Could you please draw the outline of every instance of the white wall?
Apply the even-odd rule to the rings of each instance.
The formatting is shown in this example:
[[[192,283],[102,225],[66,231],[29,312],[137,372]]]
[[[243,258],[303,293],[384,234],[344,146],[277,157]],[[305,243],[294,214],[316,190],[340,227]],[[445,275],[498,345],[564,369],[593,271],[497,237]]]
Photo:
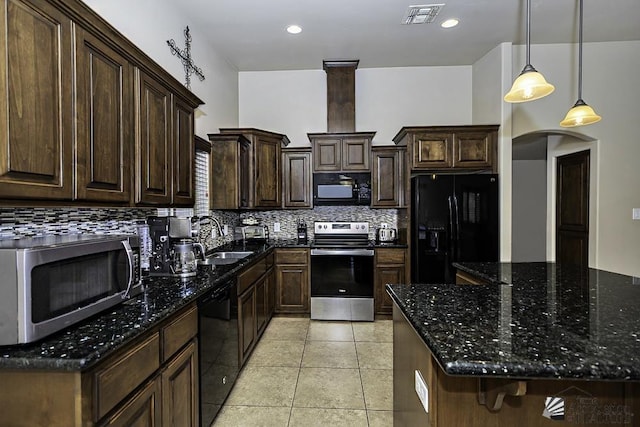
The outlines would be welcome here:
[[[239,72],[239,97],[240,101],[239,120],[240,127],[253,127],[280,133],[286,134],[291,142],[289,147],[298,146],[306,146],[310,144],[307,133],[320,132],[326,132],[327,121],[326,116],[326,73],[322,70],[304,70],[300,71]]]
[[[404,126],[420,125],[471,124],[471,67],[421,67],[356,69],[356,131],[377,131],[373,143],[377,145],[391,145],[393,136]],[[309,146],[307,132],[326,132],[326,73],[322,70],[239,72],[239,122],[242,127],[257,127],[286,134],[291,141],[291,146]]]
[[[235,127],[238,123],[238,93],[237,70],[227,63],[225,59],[218,55],[206,39],[198,26],[185,18],[179,2],[158,2],[151,0],[128,1],[124,0],[83,0],[89,6],[178,80],[184,83],[185,75],[182,64],[178,57],[172,55],[166,40],[174,39],[179,48],[184,48],[184,29],[188,25],[193,39],[191,49],[193,60],[204,72],[205,80],[201,82],[194,74],[191,79],[191,91],[204,101],[205,105],[201,106],[196,119],[196,133],[206,139],[206,134],[217,132],[219,127]]]
[[[597,173],[595,211],[591,218],[595,234],[594,254],[590,254],[590,266],[640,277],[640,221],[631,221],[632,207],[640,207],[640,192],[637,187],[640,182],[640,169],[634,162],[640,158],[640,123],[636,101],[640,98],[640,87],[637,83],[637,71],[640,67],[640,41],[627,42],[589,43],[584,45],[583,70],[583,98],[603,117],[601,122],[572,130],[583,134],[585,139],[597,142],[577,144],[576,150],[596,145],[596,161],[591,172]],[[533,45],[531,52],[532,65],[546,76],[548,81],[556,86],[556,91],[547,97],[536,101],[513,106],[512,127],[513,137],[541,130],[565,130],[558,125],[577,98],[577,49],[575,45],[556,45]],[[514,47],[513,66],[515,78],[524,63],[524,46]]]
[[[512,186],[513,190],[512,199],[513,206],[512,237],[512,250],[511,261],[516,262],[543,262],[547,260],[547,247],[546,243],[547,225],[547,184],[546,180],[547,170],[547,160],[514,160]]]
[[[511,106],[502,100],[502,94],[506,92],[511,84],[511,67],[512,47],[511,43],[502,43],[489,52],[473,65],[473,97],[472,102],[473,124],[500,124],[498,135],[498,167],[500,190],[500,261],[507,262],[511,260],[512,244],[512,203],[511,199],[512,191],[512,132],[510,119],[511,113]]]

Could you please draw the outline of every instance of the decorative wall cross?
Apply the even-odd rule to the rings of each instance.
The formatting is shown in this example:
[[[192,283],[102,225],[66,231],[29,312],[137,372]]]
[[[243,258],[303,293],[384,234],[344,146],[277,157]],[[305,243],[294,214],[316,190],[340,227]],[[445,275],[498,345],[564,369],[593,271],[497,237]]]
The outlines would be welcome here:
[[[191,46],[192,36],[191,38],[189,27],[187,26],[184,31],[185,41],[185,48],[182,50],[178,47],[173,39],[167,41],[172,54],[180,58],[185,70],[185,86],[189,89],[191,89],[191,75],[196,74],[200,81],[206,80],[202,69],[196,66],[191,56]]]

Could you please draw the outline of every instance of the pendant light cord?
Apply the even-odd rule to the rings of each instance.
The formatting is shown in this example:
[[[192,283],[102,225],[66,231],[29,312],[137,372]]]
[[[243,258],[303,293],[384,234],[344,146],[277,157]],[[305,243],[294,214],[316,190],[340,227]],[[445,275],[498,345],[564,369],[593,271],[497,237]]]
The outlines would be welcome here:
[[[530,35],[531,29],[530,31],[531,13],[531,0],[527,0],[526,26],[526,65],[527,67],[531,67],[530,62]]]
[[[578,81],[578,100],[582,100],[582,61],[583,39],[583,0],[579,0],[579,48]]]

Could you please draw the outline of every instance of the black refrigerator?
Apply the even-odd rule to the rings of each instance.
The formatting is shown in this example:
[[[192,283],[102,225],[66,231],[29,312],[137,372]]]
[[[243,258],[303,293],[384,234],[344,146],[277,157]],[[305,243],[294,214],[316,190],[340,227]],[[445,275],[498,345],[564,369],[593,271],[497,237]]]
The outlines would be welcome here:
[[[499,227],[498,174],[435,174],[414,176],[411,181],[412,201],[412,253],[412,283],[455,283],[455,269],[451,263],[458,261],[468,262],[499,261]]]

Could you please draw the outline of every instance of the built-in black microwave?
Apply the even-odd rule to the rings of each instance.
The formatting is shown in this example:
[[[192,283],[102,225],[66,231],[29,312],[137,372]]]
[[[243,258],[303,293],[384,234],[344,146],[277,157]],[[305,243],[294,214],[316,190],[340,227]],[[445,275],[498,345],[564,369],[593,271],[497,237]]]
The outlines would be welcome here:
[[[314,206],[331,205],[370,205],[371,201],[371,173],[313,173]]]

